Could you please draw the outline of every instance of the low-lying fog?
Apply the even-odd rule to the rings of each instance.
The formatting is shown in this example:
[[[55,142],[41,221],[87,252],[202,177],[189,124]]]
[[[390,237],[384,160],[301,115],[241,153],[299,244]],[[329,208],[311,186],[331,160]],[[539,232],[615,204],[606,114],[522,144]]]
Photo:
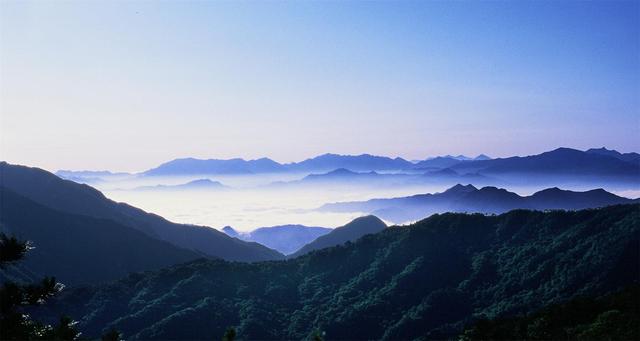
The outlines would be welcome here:
[[[423,184],[368,185],[360,183],[354,184],[345,181],[338,184],[309,184],[295,183],[308,174],[283,173],[239,176],[214,176],[164,177],[136,176],[107,178],[89,183],[102,191],[107,197],[120,202],[125,202],[150,212],[155,213],[175,222],[210,226],[219,229],[228,225],[240,231],[249,231],[259,227],[289,224],[300,224],[313,226],[336,227],[343,225],[363,213],[337,213],[315,211],[325,203],[347,201],[358,201],[376,198],[386,198],[428,193],[441,192],[457,183],[451,181]],[[619,195],[635,198],[640,194],[637,188],[606,187],[601,184],[552,184],[563,189],[580,190],[587,190],[600,187]],[[477,187],[488,185],[494,185],[522,195],[529,195],[539,190],[553,186],[545,185],[516,186],[507,184],[484,184],[472,183]],[[197,179],[208,179],[221,183],[225,187],[203,188],[198,189],[174,187]],[[282,181],[286,185],[272,185]],[[166,185],[159,189],[153,186]]]

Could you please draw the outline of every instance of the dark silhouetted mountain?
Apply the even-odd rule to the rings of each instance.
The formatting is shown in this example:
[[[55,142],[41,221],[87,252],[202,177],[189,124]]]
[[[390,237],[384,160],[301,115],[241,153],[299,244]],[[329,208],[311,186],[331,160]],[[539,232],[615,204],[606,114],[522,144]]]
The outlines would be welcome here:
[[[357,218],[345,225],[334,229],[329,233],[319,237],[301,248],[289,257],[297,257],[308,253],[312,251],[343,244],[350,241],[354,241],[365,235],[370,234],[377,233],[383,230],[387,227],[385,223],[377,217],[371,215]]]
[[[479,161],[482,160],[489,160],[492,158],[484,154],[479,154],[481,155],[476,156],[473,160]]]
[[[79,321],[78,327],[86,338],[95,338],[114,327],[129,339],[209,339],[223,335],[228,326],[235,326],[238,339],[257,340],[298,340],[312,338],[316,335],[328,340],[437,340],[454,339],[477,317],[492,319],[498,317],[523,316],[549,305],[565,302],[581,296],[597,297],[639,281],[640,205],[621,205],[600,209],[546,212],[518,210],[496,216],[473,215],[454,213],[435,215],[410,226],[386,228],[381,232],[365,236],[352,243],[320,250],[286,261],[244,263],[204,260],[147,273],[135,274],[107,285],[64,291],[52,302],[33,311],[32,317],[56,319],[63,313]],[[543,333],[554,326],[541,322],[536,327]],[[543,340],[545,333],[535,334]]]
[[[184,184],[174,185],[166,185],[144,186],[138,187],[133,190],[146,191],[153,191],[157,190],[172,191],[197,190],[214,190],[227,189],[228,187],[217,181],[213,181],[209,179],[197,179]]]
[[[176,247],[170,243],[153,238],[142,232],[110,220],[66,213],[51,209],[19,195],[4,187],[0,187],[0,226],[4,232],[23,240],[29,240],[35,248],[30,251],[18,270],[5,269],[5,276],[15,277],[16,272],[24,271],[23,267],[40,278],[49,275],[53,275],[67,285],[74,285],[118,279],[132,272],[152,270],[204,257],[196,252]]]
[[[144,175],[163,176],[186,175],[217,174],[240,174],[263,173],[269,173],[280,172],[286,170],[282,165],[268,158],[264,158],[253,160],[246,160],[238,158],[225,160],[215,159],[209,159],[205,160],[192,158],[183,158],[167,162],[153,169],[151,169],[143,173]]]
[[[342,168],[348,169],[354,171],[370,171],[393,170],[398,170],[407,169],[413,167],[413,163],[398,157],[393,159],[388,157],[377,156],[365,154],[355,156],[350,155],[324,154],[304,161],[285,165],[288,169],[296,171],[306,172],[329,171]]]
[[[632,203],[634,200],[618,196],[600,189],[583,192],[577,192],[552,188],[541,191],[529,196],[520,196],[507,190],[489,186],[478,189],[471,185],[464,186],[459,184],[442,193],[414,195],[414,196],[385,199],[375,199],[359,202],[334,203],[323,205],[319,210],[334,212],[364,212],[374,214],[389,221],[400,223],[421,219],[435,213],[456,212],[501,213],[515,209],[536,209],[540,210],[553,209],[568,209],[572,210],[601,207],[611,205]]]
[[[321,227],[315,227],[300,225],[279,225],[281,226],[263,227],[259,228],[247,233],[239,233],[231,228],[222,230],[227,234],[243,240],[256,242],[287,255],[292,253],[319,237],[330,233],[333,229]]]
[[[209,227],[173,223],[159,216],[144,211],[124,203],[117,203],[107,198],[99,191],[89,186],[62,179],[42,169],[11,165],[5,162],[0,162],[1,185],[15,192],[36,202],[60,211],[103,219],[108,219],[141,231],[152,237],[166,241],[176,246],[196,251],[208,256],[240,261],[253,261],[279,259],[283,257],[280,253],[256,243],[249,243],[232,238],[221,232]]]
[[[585,152],[589,153],[609,156],[628,162],[636,163],[640,162],[640,154],[635,152],[627,153],[621,153],[615,150],[610,150],[604,147],[597,149],[590,149]]]
[[[460,173],[479,173],[485,175],[508,175],[521,177],[526,175],[544,177],[552,176],[568,178],[587,177],[595,177],[599,179],[634,181],[640,182],[640,165],[624,161],[612,156],[585,152],[567,148],[559,148],[555,150],[537,155],[522,157],[501,158],[488,160],[462,162],[450,167]]]

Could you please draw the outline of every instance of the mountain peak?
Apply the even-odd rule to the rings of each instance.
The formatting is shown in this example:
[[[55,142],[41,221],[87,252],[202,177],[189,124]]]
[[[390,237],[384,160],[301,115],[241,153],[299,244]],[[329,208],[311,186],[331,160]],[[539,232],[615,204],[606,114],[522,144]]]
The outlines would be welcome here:
[[[327,173],[325,174],[330,175],[350,175],[357,174],[357,173],[345,168],[338,168],[334,170]]]
[[[472,184],[464,185],[460,184],[456,184],[456,185],[444,191],[446,192],[443,193],[463,193],[477,191],[478,189],[474,186]]]
[[[213,181],[209,179],[203,178],[205,179],[197,179],[189,182],[184,185],[188,185],[205,186],[212,185],[219,186],[223,185],[221,183],[217,181]]]
[[[222,231],[226,234],[232,237],[236,237],[240,235],[239,234],[235,229],[230,226],[227,226],[223,227]]]

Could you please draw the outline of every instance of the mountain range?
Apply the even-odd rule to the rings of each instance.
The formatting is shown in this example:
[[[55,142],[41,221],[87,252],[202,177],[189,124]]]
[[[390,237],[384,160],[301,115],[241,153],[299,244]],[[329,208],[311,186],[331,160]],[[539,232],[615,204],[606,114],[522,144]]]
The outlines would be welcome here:
[[[480,171],[484,174],[523,173],[530,173],[576,175],[613,175],[638,176],[640,172],[640,153],[622,153],[604,148],[583,151],[567,148],[558,149],[540,154],[522,157],[518,156],[492,159],[483,154],[473,159],[463,156],[444,156],[426,159],[415,163],[398,157],[392,158],[367,154],[351,155],[325,154],[299,162],[282,164],[267,158],[246,161],[238,158],[226,160],[214,159],[207,160],[188,158],[173,160],[141,173],[145,175],[184,175],[207,174],[243,174],[285,172],[327,172],[342,168],[357,172],[380,171],[403,171],[421,169],[439,169],[450,168],[467,173]]]
[[[268,158],[264,158],[253,160],[246,160],[239,158],[225,160],[215,159],[209,159],[205,160],[192,158],[182,158],[167,162],[155,168],[146,171],[141,174],[151,176],[199,175],[197,174],[239,174],[268,173],[286,171],[284,166]]]
[[[132,190],[140,191],[172,191],[195,190],[219,190],[228,188],[228,187],[219,182],[208,179],[197,179],[183,184],[173,185],[166,185],[144,186],[137,187]]]
[[[583,296],[597,297],[639,281],[640,206],[636,204],[576,211],[556,211],[548,212],[517,210],[496,216],[452,213],[434,215],[415,224],[385,228],[381,232],[365,236],[352,243],[315,251],[287,261],[241,263],[218,260],[199,260],[159,270],[132,274],[120,280],[101,285],[65,290],[49,304],[29,312],[35,318],[51,322],[64,313],[76,319],[84,337],[96,338],[113,328],[124,334],[125,339],[217,339],[233,326],[238,339],[380,339],[384,340],[433,339],[456,339],[466,326],[481,318],[509,317],[528,314],[548,305]]]
[[[247,242],[232,238],[221,232],[209,227],[173,223],[157,215],[149,213],[124,203],[117,203],[107,198],[99,191],[89,186],[62,179],[44,170],[0,162],[1,186],[11,191],[34,202],[60,212],[68,213],[75,216],[85,216],[98,219],[110,220],[122,226],[142,232],[152,238],[170,243],[177,247],[193,251],[204,256],[239,261],[254,261],[280,259],[285,257],[278,252],[257,243]],[[25,210],[22,214],[30,214]],[[145,252],[141,249],[137,252]]]
[[[486,175],[516,176],[547,176],[575,178],[580,177],[593,177],[610,180],[625,180],[640,181],[640,159],[628,161],[621,159],[621,154],[614,151],[602,154],[602,150],[596,152],[592,150],[585,152],[568,148],[559,148],[555,150],[536,155],[521,157],[514,157],[464,162],[451,166],[452,169],[460,173],[478,173]]]
[[[435,213],[456,212],[501,213],[515,209],[534,209],[538,210],[561,209],[575,210],[580,209],[601,207],[611,205],[638,202],[638,198],[634,200],[615,195],[602,189],[598,189],[582,192],[563,190],[554,187],[537,192],[530,196],[522,196],[504,189],[493,187],[484,187],[479,189],[470,184],[465,186],[458,184],[441,193],[427,194],[420,194],[411,196],[385,199],[373,199],[366,201],[347,202],[324,204],[319,210],[329,212],[360,212],[368,214],[374,214],[388,221],[399,223],[421,219]]]
[[[317,238],[330,233],[333,229],[322,227],[317,227],[291,224],[289,225],[283,225],[268,227],[261,227],[245,233],[240,233],[231,227],[227,226],[223,228],[223,232],[230,236],[246,241],[256,242],[278,251],[285,255],[291,254],[307,244],[314,241]]]

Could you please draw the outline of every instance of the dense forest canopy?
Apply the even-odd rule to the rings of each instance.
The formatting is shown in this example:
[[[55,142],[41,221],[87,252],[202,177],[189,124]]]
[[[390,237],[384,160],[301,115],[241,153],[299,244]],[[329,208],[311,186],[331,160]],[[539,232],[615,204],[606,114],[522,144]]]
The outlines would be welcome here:
[[[329,339],[398,339],[454,337],[479,318],[494,318],[529,313],[548,305],[563,302],[579,296],[598,296],[638,281],[638,246],[640,242],[640,205],[621,205],[600,209],[546,212],[517,210],[497,216],[457,214],[452,213],[436,215],[409,226],[395,226],[345,245],[319,250],[295,259],[247,264],[217,260],[201,260],[152,272],[138,273],[108,284],[65,291],[38,316],[51,319],[63,311],[79,321],[79,328],[88,336],[98,336],[114,327],[129,339],[203,339],[220,338],[232,326],[241,339],[299,339],[322,335]]]

